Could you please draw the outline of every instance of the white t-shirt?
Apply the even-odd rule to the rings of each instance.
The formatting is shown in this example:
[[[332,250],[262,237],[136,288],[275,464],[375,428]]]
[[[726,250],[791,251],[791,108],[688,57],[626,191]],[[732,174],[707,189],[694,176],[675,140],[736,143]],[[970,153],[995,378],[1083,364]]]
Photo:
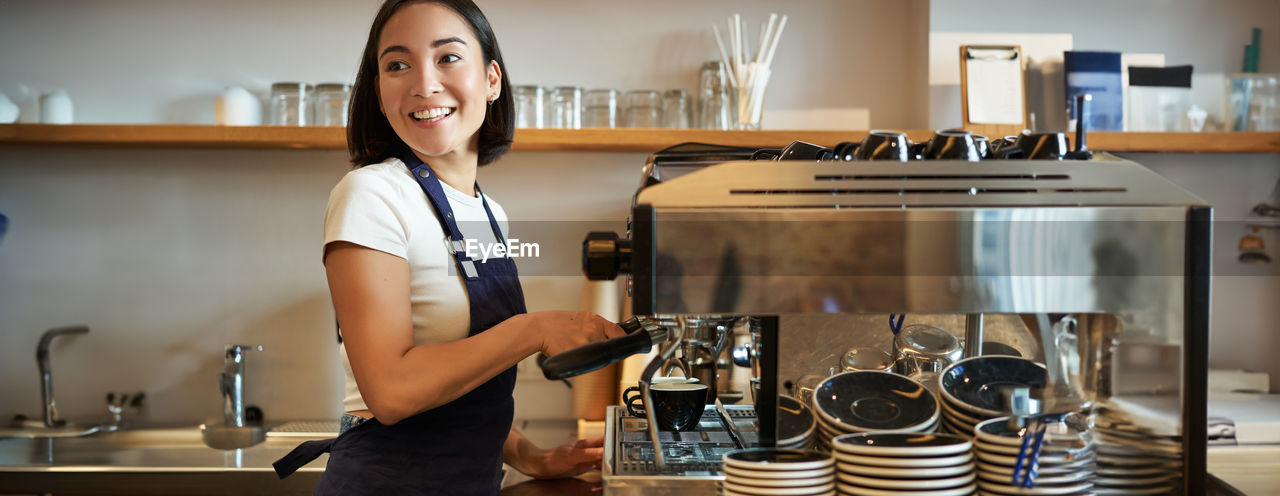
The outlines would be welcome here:
[[[436,344],[458,340],[468,337],[470,319],[468,299],[462,277],[458,275],[454,259],[447,247],[447,232],[439,221],[426,195],[403,161],[395,158],[353,170],[344,176],[331,192],[324,216],[324,243],[346,241],[406,259],[410,267],[410,301],[415,345]],[[482,243],[496,243],[481,197],[471,197],[441,182],[464,238],[473,238]],[[340,348],[345,374],[344,411],[368,409],[355,382],[344,344]],[[490,197],[487,202],[506,237],[511,238],[505,210]]]

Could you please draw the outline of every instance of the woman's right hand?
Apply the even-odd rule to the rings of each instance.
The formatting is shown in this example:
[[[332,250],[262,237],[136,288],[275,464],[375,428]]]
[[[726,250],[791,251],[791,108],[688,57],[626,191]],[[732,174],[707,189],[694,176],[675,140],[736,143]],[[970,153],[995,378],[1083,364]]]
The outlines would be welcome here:
[[[623,336],[625,332],[616,324],[594,313],[577,311],[544,311],[526,314],[531,328],[541,339],[540,351],[547,356],[552,356],[590,343]]]

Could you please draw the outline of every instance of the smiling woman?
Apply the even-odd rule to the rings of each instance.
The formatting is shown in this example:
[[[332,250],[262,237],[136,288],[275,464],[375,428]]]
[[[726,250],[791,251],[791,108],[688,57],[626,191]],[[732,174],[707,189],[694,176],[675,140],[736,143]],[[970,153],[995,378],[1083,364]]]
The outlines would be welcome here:
[[[537,351],[552,355],[584,344],[622,335],[621,328],[592,313],[555,311],[527,313],[514,259],[525,252],[507,248],[509,228],[505,211],[476,185],[476,169],[499,158],[511,146],[513,106],[497,41],[483,13],[469,0],[387,0],[375,18],[353,89],[348,135],[350,158],[356,167],[333,188],[325,214],[324,262],[342,339],[340,348],[346,373],[343,425],[339,438],[305,443],[274,465],[282,478],[326,451],[332,453],[315,494],[497,494],[503,462],[538,479],[571,476],[596,467],[602,458],[602,438],[541,450],[512,427],[516,363]],[[475,246],[492,247],[475,259]]]

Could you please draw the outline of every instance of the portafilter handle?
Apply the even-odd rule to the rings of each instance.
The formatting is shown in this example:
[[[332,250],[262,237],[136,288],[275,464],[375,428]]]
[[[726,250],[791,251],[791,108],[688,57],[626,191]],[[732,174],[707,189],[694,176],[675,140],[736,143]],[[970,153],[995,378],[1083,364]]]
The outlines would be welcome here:
[[[649,321],[634,317],[618,324],[627,335],[603,341],[595,342],[548,357],[540,355],[537,361],[546,379],[557,380],[573,377],[597,370],[635,354],[649,352],[655,343],[665,341],[668,330]]]

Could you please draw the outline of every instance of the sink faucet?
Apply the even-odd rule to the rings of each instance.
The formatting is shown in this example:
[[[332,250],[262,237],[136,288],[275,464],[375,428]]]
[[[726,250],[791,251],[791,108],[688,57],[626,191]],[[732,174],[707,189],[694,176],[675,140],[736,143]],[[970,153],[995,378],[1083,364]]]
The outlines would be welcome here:
[[[61,427],[66,424],[65,420],[61,419],[57,411],[53,393],[51,371],[49,360],[49,346],[54,338],[62,335],[85,334],[89,332],[89,327],[82,325],[50,329],[44,332],[39,341],[36,354],[42,385],[43,420],[45,427],[52,428]]]
[[[229,427],[245,427],[244,382],[244,352],[251,350],[262,351],[262,346],[234,345],[227,345],[224,357],[224,371],[219,377],[219,386],[223,402],[224,424]]]

